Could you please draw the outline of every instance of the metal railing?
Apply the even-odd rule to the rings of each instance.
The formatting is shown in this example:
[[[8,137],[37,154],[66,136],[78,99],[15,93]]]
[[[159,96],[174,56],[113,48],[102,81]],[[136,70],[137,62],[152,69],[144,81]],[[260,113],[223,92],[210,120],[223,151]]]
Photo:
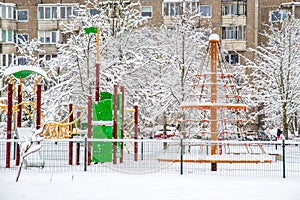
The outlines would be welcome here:
[[[175,139],[160,140],[152,139],[123,139],[125,140],[102,139],[72,138],[74,139],[44,140],[39,142],[43,147],[38,151],[26,157],[27,166],[24,170],[31,172],[42,173],[69,172],[75,172],[86,171],[103,173],[108,172],[119,172],[133,174],[155,173],[192,174],[215,174],[233,176],[256,176],[269,177],[273,176],[286,178],[287,177],[300,177],[300,142],[286,141],[218,141],[214,142],[210,141],[183,139],[179,138]],[[16,172],[19,168],[16,164],[17,144],[17,140],[12,139],[10,140],[2,139],[0,142],[0,172]],[[93,155],[89,160],[89,154],[95,154],[95,152],[89,152],[88,149],[89,144],[98,145],[111,143],[112,147],[114,142],[120,144],[123,143],[123,152],[119,147],[116,153],[116,162],[109,161],[101,162],[93,162]],[[11,147],[9,168],[7,168],[7,156],[6,149],[8,144]],[[110,155],[102,155],[113,159],[114,155],[112,149],[105,150]],[[100,151],[98,157],[102,156]]]

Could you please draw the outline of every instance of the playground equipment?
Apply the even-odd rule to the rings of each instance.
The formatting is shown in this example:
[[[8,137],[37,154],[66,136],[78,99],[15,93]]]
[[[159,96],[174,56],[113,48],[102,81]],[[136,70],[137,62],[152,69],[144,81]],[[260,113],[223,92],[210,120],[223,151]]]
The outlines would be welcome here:
[[[11,134],[12,129],[11,124],[12,126],[12,116],[14,109],[17,113],[17,127],[22,127],[22,107],[29,114],[30,114],[24,105],[29,105],[34,106],[36,110],[36,128],[39,129],[41,121],[41,85],[38,84],[42,80],[42,76],[47,78],[45,71],[40,68],[35,67],[31,66],[15,66],[7,68],[4,72],[4,75],[9,77],[11,83],[8,86],[8,92],[7,105],[1,104],[1,108],[6,110],[7,116],[7,120],[6,133],[7,139],[11,139],[12,133]],[[36,96],[36,102],[22,102],[22,80],[32,74],[33,72],[40,75],[40,76],[34,85],[33,89]],[[17,95],[18,103],[17,105],[13,106],[13,93],[16,92],[16,89],[12,76],[19,80]],[[6,168],[10,168],[10,142],[7,142],[6,149]],[[20,163],[20,147],[21,146],[17,145],[16,156],[16,165],[18,166]]]
[[[187,154],[184,162],[207,163],[211,163],[211,171],[217,171],[217,163],[248,163],[269,162],[273,161],[267,156],[262,161],[262,158],[257,159],[252,156],[252,158],[241,159],[241,156],[234,156],[238,154],[226,154],[222,153],[222,142],[218,141],[230,134],[235,134],[240,136],[246,133],[245,128],[248,122],[249,121],[244,119],[245,113],[247,107],[243,102],[235,83],[233,80],[233,75],[229,73],[227,67],[223,61],[225,60],[220,53],[219,48],[219,36],[216,34],[211,34],[209,38],[210,64],[210,73],[202,73],[203,66],[195,77],[195,81],[191,89],[191,93],[188,100],[182,103],[180,106],[183,111],[189,110],[185,114],[186,118],[179,121],[185,126],[189,123],[196,123],[200,128],[199,133],[205,134],[209,134],[210,138],[210,144],[205,146],[210,147],[210,155],[203,156],[202,158],[189,158]],[[176,159],[158,159],[159,161],[170,162],[180,162]],[[248,154],[253,155],[250,151],[250,146],[245,146],[248,150]],[[260,153],[267,155],[264,151]]]
[[[31,66],[19,66],[7,68],[4,74],[9,77],[11,83],[8,86],[8,100],[6,105],[4,101],[0,101],[0,111],[5,111],[7,115],[7,129],[6,131],[7,139],[11,139],[12,121],[11,115],[13,111],[17,112],[17,124],[18,130],[21,130],[22,122],[22,108],[33,120],[33,116],[26,106],[31,106],[31,109],[36,110],[36,129],[41,131],[37,134],[45,139],[60,139],[71,138],[75,135],[82,134],[83,131],[78,129],[78,123],[85,113],[88,111],[87,133],[87,139],[124,139],[124,87],[121,87],[121,92],[118,91],[118,86],[114,84],[114,93],[112,94],[108,92],[100,92],[100,86],[99,76],[100,78],[99,46],[100,42],[99,37],[100,28],[97,28],[96,74],[96,83],[95,98],[93,103],[91,95],[88,99],[88,105],[79,108],[83,110],[79,116],[74,120],[73,117],[74,109],[79,107],[69,104],[69,114],[62,120],[58,122],[50,121],[41,124],[41,119],[42,115],[41,108],[41,85],[38,84],[46,74],[42,69]],[[113,142],[107,143],[95,141],[94,142],[88,141],[88,164],[90,165],[92,161],[96,163],[99,162],[113,162],[113,164],[117,164],[117,158],[120,158],[120,162],[123,163],[123,142]],[[30,75],[33,72],[41,75],[33,86],[33,93],[37,95],[36,102],[22,102],[22,80]],[[13,93],[16,92],[16,87],[12,76],[19,80],[18,91],[18,101],[17,105],[13,105],[12,100]],[[6,167],[10,168],[10,142],[7,142],[6,161]],[[69,141],[69,164],[72,165],[73,149],[73,142]],[[20,160],[20,146],[18,143],[16,152],[17,152],[16,164],[18,167]],[[135,134],[134,138],[137,139],[137,120],[136,120],[135,129]],[[79,143],[77,143],[76,150],[77,150],[76,154],[79,154]],[[136,106],[135,111],[135,119],[137,119],[137,115],[138,111]],[[138,146],[135,142],[134,146],[135,150],[136,155]],[[75,162],[79,165],[79,159]],[[134,159],[137,160],[137,155]]]

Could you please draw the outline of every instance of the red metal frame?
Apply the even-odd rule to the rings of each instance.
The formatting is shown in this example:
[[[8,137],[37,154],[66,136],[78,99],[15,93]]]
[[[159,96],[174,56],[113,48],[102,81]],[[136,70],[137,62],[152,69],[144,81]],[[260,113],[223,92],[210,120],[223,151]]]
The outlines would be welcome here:
[[[135,112],[134,113],[134,139],[138,139],[138,107],[136,104],[134,107]],[[138,161],[138,142],[134,142],[134,161]]]
[[[13,95],[12,84],[9,84],[8,87],[8,99],[7,116],[7,130],[6,128],[7,134],[7,139],[11,139],[11,132],[12,114],[12,97]],[[10,168],[10,154],[11,146],[10,142],[7,142],[6,145],[6,168]]]
[[[69,165],[72,165],[73,161],[73,142],[71,142],[73,141],[69,142]],[[73,111],[72,113],[73,108],[73,104],[69,104],[69,113],[71,113],[70,117],[69,118],[69,122],[72,122],[73,120]],[[70,133],[71,133],[73,128],[72,129],[72,124],[70,124],[69,131],[70,129]],[[72,139],[72,136],[71,137]]]
[[[117,139],[118,138],[117,134],[118,120],[117,122],[118,116],[118,86],[116,85],[114,85],[114,89],[113,102],[113,139]],[[117,164],[117,142],[113,142],[113,164]]]

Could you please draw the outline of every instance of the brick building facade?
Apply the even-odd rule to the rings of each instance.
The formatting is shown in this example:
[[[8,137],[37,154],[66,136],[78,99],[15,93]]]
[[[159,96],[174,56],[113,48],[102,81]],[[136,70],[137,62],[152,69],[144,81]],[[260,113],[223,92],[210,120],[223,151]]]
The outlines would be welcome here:
[[[193,9],[199,12],[202,17],[199,20],[199,26],[203,26],[211,28],[213,32],[219,34],[223,45],[229,53],[226,57],[227,61],[233,64],[244,63],[238,54],[243,54],[248,58],[253,59],[254,55],[246,51],[249,47],[254,48],[265,40],[258,34],[266,28],[264,24],[271,23],[276,23],[279,19],[286,18],[289,10],[296,16],[300,16],[300,3],[286,0],[140,0],[141,4],[141,16],[149,18],[148,23],[155,26],[166,25],[171,25],[172,21],[176,16],[180,16],[185,8]],[[77,4],[83,4],[84,0],[15,0],[2,0],[0,3],[0,27],[1,31],[0,56],[0,66],[8,66],[17,57],[15,43],[19,40],[30,40],[37,37],[42,43],[41,48],[45,50],[45,54],[40,56],[45,56],[49,59],[56,56],[57,52],[56,43],[60,43],[64,41],[64,37],[61,33],[62,25],[70,20],[69,16],[76,12],[75,8]],[[23,60],[19,58],[16,64],[22,64]],[[111,2],[123,1],[121,0],[111,0]],[[99,0],[100,3],[106,0]]]

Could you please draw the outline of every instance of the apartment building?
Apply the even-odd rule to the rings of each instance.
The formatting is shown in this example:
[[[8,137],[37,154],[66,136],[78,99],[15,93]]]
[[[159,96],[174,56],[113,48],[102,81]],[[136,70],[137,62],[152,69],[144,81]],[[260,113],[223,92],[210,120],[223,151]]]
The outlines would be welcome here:
[[[258,34],[266,28],[263,24],[270,23],[275,23],[287,17],[289,12],[295,14],[295,16],[300,17],[300,3],[287,0],[140,0],[141,4],[141,15],[148,19],[149,25],[159,26],[163,24],[171,26],[175,17],[180,16],[185,9],[191,9],[202,16],[199,20],[198,25],[211,28],[213,32],[219,34],[221,39],[222,44],[229,53],[226,57],[226,61],[232,64],[237,64],[243,62],[239,55],[240,53],[253,60],[254,55],[245,50],[250,47],[253,48],[266,41]],[[10,65],[13,61],[16,64],[24,64],[25,60],[21,57],[17,55],[15,44],[23,40],[27,41],[36,38],[42,43],[41,48],[46,51],[41,56],[46,56],[47,60],[57,55],[56,43],[64,42],[65,38],[61,33],[63,27],[62,24],[71,20],[70,16],[76,13],[76,5],[84,3],[84,0],[2,0],[0,3],[0,27],[1,31],[0,54],[0,65],[5,67]],[[110,0],[112,3],[125,0]],[[107,1],[105,0],[99,0],[99,3]]]

